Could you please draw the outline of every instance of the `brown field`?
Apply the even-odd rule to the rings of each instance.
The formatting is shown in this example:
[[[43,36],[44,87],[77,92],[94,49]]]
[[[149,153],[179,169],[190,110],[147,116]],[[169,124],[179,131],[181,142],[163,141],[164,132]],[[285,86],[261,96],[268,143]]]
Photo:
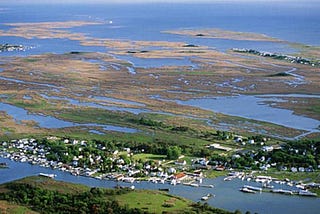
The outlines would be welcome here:
[[[95,38],[79,33],[70,32],[68,28],[90,25],[102,24],[98,22],[69,21],[71,22],[37,23],[20,23],[6,24],[14,27],[6,31],[0,31],[0,36],[18,36],[28,38],[62,38],[79,41],[83,45],[113,48],[111,52],[105,53],[75,53],[35,55],[26,57],[4,57],[0,59],[2,69],[1,76],[8,79],[0,79],[0,95],[10,98],[0,97],[0,101],[21,106],[32,112],[59,117],[60,113],[65,112],[75,107],[66,100],[48,99],[42,95],[71,98],[84,102],[92,102],[107,106],[142,108],[132,103],[126,103],[115,100],[97,100],[92,96],[101,96],[138,102],[146,106],[142,107],[157,112],[165,112],[183,116],[190,116],[203,119],[211,118],[215,123],[219,123],[221,119],[230,122],[230,129],[239,129],[239,123],[238,118],[221,116],[212,112],[188,106],[179,105],[174,100],[183,100],[200,97],[228,96],[242,94],[318,94],[320,90],[320,69],[309,65],[295,64],[273,59],[230,52],[220,52],[204,46],[191,46],[180,42],[160,41],[142,41],[114,40],[106,38]],[[212,38],[224,38],[238,40],[246,40],[279,42],[280,41],[263,35],[247,33],[242,33],[213,29],[196,31],[186,30],[166,32],[193,36],[199,34]],[[161,59],[171,58],[180,59],[188,59],[198,67],[184,66],[168,66],[144,68],[134,68],[129,62],[117,59],[116,55],[125,55],[148,59],[156,58]],[[292,101],[278,104],[280,108],[292,109],[296,114],[305,115],[312,118],[319,119],[319,99],[301,99],[297,101],[299,105]],[[25,131],[33,133],[44,131],[35,127],[32,122],[26,121],[17,125],[14,120],[2,112],[1,120],[4,125],[0,130],[1,135],[8,132],[19,133]],[[301,52],[318,56],[320,51],[316,48],[304,47]],[[263,127],[272,133],[282,131],[286,132],[284,127],[274,126]],[[300,76],[278,76],[275,74],[287,72],[293,69],[292,74]],[[251,121],[254,131],[262,126]],[[128,67],[135,69],[135,74],[129,72]],[[290,133],[302,133],[298,130],[290,130]],[[150,47],[162,47],[158,49],[150,49]],[[32,99],[23,99],[26,95]],[[84,107],[76,107],[81,111]]]

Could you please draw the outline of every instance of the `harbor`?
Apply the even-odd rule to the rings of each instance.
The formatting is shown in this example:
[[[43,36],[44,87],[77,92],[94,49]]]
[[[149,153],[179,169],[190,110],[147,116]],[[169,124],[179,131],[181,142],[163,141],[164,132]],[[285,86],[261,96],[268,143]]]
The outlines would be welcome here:
[[[52,174],[56,175],[54,179],[68,182],[84,184],[93,187],[113,188],[119,186],[130,188],[134,186],[135,189],[146,189],[157,190],[161,189],[166,191],[170,194],[181,196],[197,202],[205,202],[213,206],[233,211],[237,209],[241,210],[243,213],[247,211],[261,213],[276,213],[276,211],[280,209],[289,213],[304,213],[305,206],[309,206],[308,213],[316,214],[320,208],[320,199],[317,197],[301,197],[297,195],[290,195],[266,193],[250,194],[239,191],[240,188],[244,185],[258,186],[259,184],[253,179],[249,181],[236,178],[228,182],[224,181],[224,177],[219,177],[215,179],[203,179],[202,185],[214,185],[214,188],[200,187],[195,187],[186,185],[178,184],[174,186],[167,182],[163,184],[159,182],[155,183],[146,181],[136,181],[132,183],[127,183],[122,181],[104,180],[83,176],[74,176],[68,172],[41,166],[29,164],[25,162],[21,163],[0,157],[0,162],[7,164],[8,168],[4,169],[1,169],[0,179],[0,183],[3,183],[29,176],[39,175],[39,173]],[[288,186],[286,183],[278,184],[273,181],[272,184],[276,186],[275,188]],[[208,197],[208,200],[201,200],[202,197],[207,196],[208,193],[216,196],[214,197]],[[266,203],[268,203],[268,208],[264,207]]]

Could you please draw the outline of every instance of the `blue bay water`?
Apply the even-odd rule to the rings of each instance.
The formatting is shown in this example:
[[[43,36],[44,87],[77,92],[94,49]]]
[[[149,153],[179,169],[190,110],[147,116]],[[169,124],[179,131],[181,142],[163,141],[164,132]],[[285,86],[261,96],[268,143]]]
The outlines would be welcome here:
[[[161,33],[161,31],[174,29],[187,28],[195,29],[200,28],[218,28],[237,31],[262,33],[280,39],[314,45],[320,45],[319,35],[320,37],[320,4],[304,2],[298,3],[241,3],[225,4],[221,3],[199,4],[148,4],[116,5],[107,4],[97,5],[92,4],[84,5],[79,4],[71,5],[13,5],[0,3],[0,8],[7,8],[4,10],[0,11],[0,18],[1,22],[0,29],[4,29],[9,28],[3,23],[57,21],[76,20],[103,21],[107,24],[73,28],[73,31],[85,33],[90,36],[102,38],[124,39],[137,40],[159,40],[192,42],[222,49],[231,48],[238,45],[241,47],[260,47],[266,51],[270,51],[270,47],[276,50],[284,51],[286,47],[282,45],[259,42],[232,41],[215,39],[202,39],[179,36]],[[108,24],[111,19],[113,24]]]

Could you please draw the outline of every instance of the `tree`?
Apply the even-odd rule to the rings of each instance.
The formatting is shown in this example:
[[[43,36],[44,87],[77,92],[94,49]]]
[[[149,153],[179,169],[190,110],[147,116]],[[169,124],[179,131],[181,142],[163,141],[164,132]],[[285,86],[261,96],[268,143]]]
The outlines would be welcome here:
[[[167,158],[173,160],[178,159],[181,154],[181,148],[177,146],[172,146],[168,148],[167,151]]]

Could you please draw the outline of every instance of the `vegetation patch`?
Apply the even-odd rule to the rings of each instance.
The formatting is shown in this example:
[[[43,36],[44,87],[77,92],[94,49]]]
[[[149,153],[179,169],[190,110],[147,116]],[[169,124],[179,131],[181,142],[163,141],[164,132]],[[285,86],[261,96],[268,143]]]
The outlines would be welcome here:
[[[47,188],[42,182],[48,182],[37,177],[30,177],[19,181],[2,184],[0,188],[5,191],[0,191],[0,211],[4,210],[7,211],[14,210],[10,213],[37,213],[29,210],[30,209],[34,210],[40,213],[136,213],[161,213],[165,212],[174,213],[197,213],[200,211],[209,211],[215,209],[208,206],[204,207],[200,207],[185,199],[173,196],[156,191],[144,190],[135,191],[127,189],[108,189],[83,187],[81,191],[75,192],[71,192],[75,189],[80,188],[76,185],[62,182],[58,182],[53,180],[46,184]],[[64,188],[68,189],[68,191],[61,192],[61,183]],[[218,209],[219,213],[229,213],[229,212]],[[166,203],[172,205],[168,206],[161,206]],[[18,205],[11,205],[13,203]]]

